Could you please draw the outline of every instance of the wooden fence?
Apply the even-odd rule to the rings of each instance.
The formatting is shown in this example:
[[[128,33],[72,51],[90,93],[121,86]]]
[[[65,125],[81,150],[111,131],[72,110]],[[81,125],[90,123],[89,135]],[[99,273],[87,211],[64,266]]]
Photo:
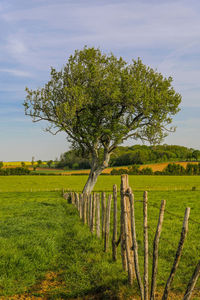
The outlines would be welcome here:
[[[157,272],[158,274],[158,249],[162,228],[166,203],[163,199],[160,206],[158,222],[153,244],[153,254],[151,278],[149,278],[149,263],[148,226],[148,193],[145,191],[143,195],[143,232],[144,246],[143,250],[144,266],[143,276],[141,276],[138,257],[138,248],[135,221],[135,205],[134,196],[128,182],[128,175],[121,175],[121,181],[120,196],[121,200],[120,213],[120,224],[117,223],[118,218],[117,203],[117,186],[113,185],[113,194],[108,195],[107,200],[105,192],[89,194],[80,194],[75,192],[63,193],[64,198],[66,199],[76,207],[84,224],[88,225],[92,234],[96,234],[98,238],[102,238],[104,251],[107,252],[110,246],[109,240],[110,232],[111,203],[113,200],[113,208],[112,257],[113,261],[117,261],[117,247],[121,246],[121,258],[123,270],[127,272],[128,276],[128,281],[131,286],[136,279],[139,287],[141,300],[155,300]],[[188,223],[190,212],[190,208],[186,208],[179,242],[174,259],[171,271],[165,285],[162,300],[167,300],[169,296],[169,292],[176,272],[178,267],[188,229]],[[200,274],[200,261],[199,261],[188,284],[183,300],[187,300],[191,299],[197,280]],[[120,232],[116,232],[119,225]]]

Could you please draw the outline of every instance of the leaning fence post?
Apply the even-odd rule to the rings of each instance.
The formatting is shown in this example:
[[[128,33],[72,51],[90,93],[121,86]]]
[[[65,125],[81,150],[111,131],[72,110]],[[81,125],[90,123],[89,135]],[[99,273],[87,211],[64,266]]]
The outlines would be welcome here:
[[[140,290],[141,300],[144,300],[144,288],[142,282],[140,273],[139,268],[138,250],[138,246],[136,236],[135,218],[134,200],[134,196],[130,187],[128,191],[129,193],[130,206],[131,216],[131,227],[133,244],[133,248],[134,260],[136,276],[138,284]]]
[[[117,185],[115,185],[117,184],[113,185],[113,199],[114,203],[113,216],[113,231],[112,248],[112,256],[114,261],[118,260],[117,259],[117,244],[116,246],[117,240]]]
[[[143,216],[144,238],[144,300],[148,300],[148,229],[147,212],[147,191],[145,191],[143,197]]]
[[[97,211],[96,224],[96,229],[97,237],[100,238],[100,197],[98,193],[96,196],[96,207]]]
[[[104,250],[104,252],[107,252],[109,247],[109,239],[110,223],[110,217],[111,207],[112,195],[109,195],[107,204],[106,213],[106,220],[105,235]]]
[[[179,263],[183,247],[184,242],[188,231],[188,221],[190,213],[190,208],[186,208],[185,213],[182,229],[181,235],[179,243],[175,257],[174,261],[169,277],[167,281],[163,295],[162,300],[167,300],[169,292],[170,287],[173,281],[173,279]]]
[[[156,279],[158,267],[158,246],[161,233],[164,216],[164,213],[166,202],[165,200],[162,200],[160,210],[158,223],[156,232],[154,240],[153,249],[153,255],[152,272],[151,291],[150,296],[150,300],[154,300],[155,299],[155,295],[156,283]]]
[[[190,300],[192,295],[192,293],[196,284],[197,281],[200,274],[200,260],[197,265],[189,282],[184,296],[183,300]]]

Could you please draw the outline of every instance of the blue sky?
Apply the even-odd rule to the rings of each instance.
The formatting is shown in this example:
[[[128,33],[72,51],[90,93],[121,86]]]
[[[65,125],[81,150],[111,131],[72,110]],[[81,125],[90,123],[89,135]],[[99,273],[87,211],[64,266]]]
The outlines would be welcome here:
[[[0,160],[6,161],[25,160],[31,160],[32,156],[41,160],[54,159],[70,148],[63,133],[53,136],[43,131],[45,124],[40,123],[34,124],[29,118],[24,115],[22,104],[25,97],[25,86],[35,89],[42,86],[48,81],[51,66],[58,69],[62,68],[69,56],[76,49],[81,49],[85,45],[99,47],[102,51],[108,53],[112,51],[116,56],[121,56],[129,62],[134,58],[140,57],[144,63],[152,67],[167,76],[172,76],[174,80],[173,84],[177,92],[181,93],[182,97],[181,111],[174,119],[173,125],[177,125],[177,131],[166,138],[164,143],[181,145],[200,149],[200,2],[196,0],[185,1],[167,0],[163,1],[151,0],[126,0],[122,1],[108,0],[85,0],[59,0],[55,1],[47,0],[0,0],[0,139],[1,143],[0,150]]]

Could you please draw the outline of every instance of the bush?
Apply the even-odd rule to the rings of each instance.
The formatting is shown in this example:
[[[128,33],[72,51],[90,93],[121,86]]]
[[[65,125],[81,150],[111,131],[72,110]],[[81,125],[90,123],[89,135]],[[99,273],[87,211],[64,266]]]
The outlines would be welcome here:
[[[0,169],[0,175],[2,176],[17,175],[28,175],[30,174],[30,170],[26,168],[20,167],[16,167],[18,168],[12,168]]]
[[[145,167],[147,168],[143,168],[140,172],[141,175],[153,175],[154,173],[152,169],[153,168]]]
[[[171,163],[173,164],[168,164],[166,168],[164,169],[162,173],[166,175],[184,175],[185,173],[185,168],[179,164]]]
[[[110,173],[110,175],[116,175],[129,174],[128,169],[124,169],[120,168],[122,169],[113,169]]]

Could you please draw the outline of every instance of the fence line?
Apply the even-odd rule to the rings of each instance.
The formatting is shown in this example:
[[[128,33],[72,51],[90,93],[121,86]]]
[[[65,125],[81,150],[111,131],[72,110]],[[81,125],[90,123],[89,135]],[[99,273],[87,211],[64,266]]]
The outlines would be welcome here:
[[[121,255],[122,267],[128,274],[128,281],[131,286],[136,278],[140,292],[141,300],[155,300],[156,285],[156,281],[158,273],[158,249],[160,239],[165,240],[172,245],[173,249],[177,248],[170,274],[165,285],[162,300],[167,300],[174,277],[177,270],[182,253],[185,240],[188,230],[188,224],[190,212],[190,208],[186,208],[178,249],[170,240],[165,238],[161,235],[164,216],[164,212],[177,218],[183,220],[181,216],[165,209],[166,201],[162,199],[160,207],[149,202],[147,198],[146,190],[143,195],[143,200],[134,200],[134,196],[128,182],[128,175],[122,175],[120,193],[121,200],[120,223],[120,231],[119,236],[117,230],[117,185],[113,186],[112,194],[109,194],[107,199],[105,191],[100,194],[95,192],[89,195],[80,193],[68,192],[63,191],[63,197],[75,206],[79,212],[80,219],[82,219],[83,224],[88,225],[92,234],[96,234],[98,238],[102,238],[104,251],[108,253],[109,247],[110,224],[111,208],[111,203],[113,198],[113,212],[112,257],[113,261],[117,261],[117,247],[121,245]],[[143,226],[144,246],[143,253],[144,265],[143,282],[140,272],[138,254],[138,249],[136,229],[135,225],[138,221],[135,220],[135,202],[143,203]],[[200,261],[199,261],[188,284],[183,300],[190,300],[195,287],[195,285],[200,274]],[[158,222],[156,231],[151,228],[148,224],[148,207],[153,207],[159,210]],[[154,235],[152,256],[149,250],[149,231]],[[149,257],[152,258],[152,276],[148,279]],[[190,218],[190,221],[195,224],[200,224],[199,222]],[[152,288],[149,290],[149,286]],[[149,281],[151,282],[150,286]]]

